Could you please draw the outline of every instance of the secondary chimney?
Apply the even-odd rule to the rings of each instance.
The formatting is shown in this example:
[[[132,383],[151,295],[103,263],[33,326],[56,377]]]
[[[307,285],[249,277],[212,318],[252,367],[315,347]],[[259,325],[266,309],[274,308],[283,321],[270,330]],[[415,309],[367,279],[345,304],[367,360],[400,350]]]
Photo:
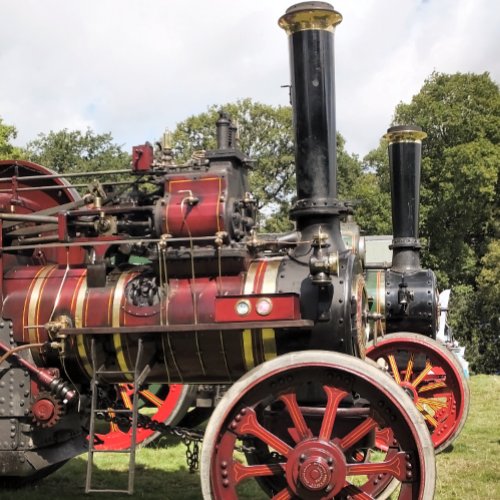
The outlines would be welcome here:
[[[389,128],[384,136],[389,142],[388,148],[391,185],[392,207],[393,238],[392,247],[393,251],[392,270],[402,272],[420,269],[420,244],[418,238],[419,210],[419,197],[421,162],[421,151],[422,141],[427,135],[420,127],[403,125]]]

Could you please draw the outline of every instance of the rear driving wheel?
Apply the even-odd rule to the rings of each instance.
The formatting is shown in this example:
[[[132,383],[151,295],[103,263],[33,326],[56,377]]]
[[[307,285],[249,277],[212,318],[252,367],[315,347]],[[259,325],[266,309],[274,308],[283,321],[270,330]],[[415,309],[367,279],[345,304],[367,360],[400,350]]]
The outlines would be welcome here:
[[[139,413],[146,415],[156,422],[175,425],[183,418],[194,401],[196,393],[196,386],[177,384],[154,384],[145,386],[139,390]],[[107,428],[100,433],[96,434],[96,443],[95,448],[99,450],[118,450],[130,448],[132,432],[130,428],[123,428],[115,423],[106,423]],[[133,392],[134,388],[133,384],[119,384],[118,389],[117,401],[120,406],[128,409],[132,409]],[[153,430],[139,427],[136,434],[136,444],[147,445],[161,435]]]

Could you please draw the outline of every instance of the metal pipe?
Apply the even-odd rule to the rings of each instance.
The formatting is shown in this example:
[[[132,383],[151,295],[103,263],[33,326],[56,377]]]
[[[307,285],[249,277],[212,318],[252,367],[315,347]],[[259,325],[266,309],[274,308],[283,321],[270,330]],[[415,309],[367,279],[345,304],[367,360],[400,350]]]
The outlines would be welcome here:
[[[420,250],[421,246],[418,237],[419,211],[419,198],[422,140],[428,135],[418,126],[403,125],[389,128],[384,136],[389,142],[388,146],[391,186],[392,208],[393,238],[392,246],[393,254],[392,269],[396,271],[404,271],[420,269]]]
[[[303,2],[289,8],[279,21],[279,25],[289,34],[289,44],[291,71],[291,91],[293,110],[295,141],[295,162],[298,200],[292,214],[295,218],[306,210],[308,215],[331,213],[337,208],[336,153],[334,58],[334,27],[341,22],[342,17],[330,4],[323,2]]]
[[[54,216],[40,215],[28,214],[6,213],[0,213],[0,219],[10,221],[17,221],[21,223],[26,222],[51,223],[58,223],[58,218]]]
[[[88,188],[90,185],[82,183],[80,184],[73,184],[65,186],[59,185],[39,186],[33,187],[29,187],[17,188],[15,191],[17,192],[32,191],[37,191],[44,190],[42,191],[56,190],[76,188]],[[132,179],[128,181],[104,182],[100,183],[101,186],[106,186],[129,185],[134,183],[138,181]],[[0,193],[13,193],[12,187],[8,189],[0,189]]]
[[[83,177],[95,175],[120,174],[127,173],[131,174],[131,169],[119,169],[117,170],[106,170],[86,172],[76,172],[47,175],[21,176],[21,177],[13,176],[0,178],[0,182],[7,182],[12,181],[12,177],[17,177],[17,179],[28,180],[37,180],[54,179],[76,177]],[[66,186],[62,185],[59,187],[64,188],[68,186]]]

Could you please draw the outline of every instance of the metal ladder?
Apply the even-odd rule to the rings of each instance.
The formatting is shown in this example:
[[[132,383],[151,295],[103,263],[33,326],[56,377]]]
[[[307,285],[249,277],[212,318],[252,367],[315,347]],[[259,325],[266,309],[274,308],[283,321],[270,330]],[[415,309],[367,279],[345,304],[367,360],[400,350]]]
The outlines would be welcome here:
[[[138,409],[139,405],[138,394],[139,388],[142,384],[150,370],[150,365],[146,364],[141,371],[143,352],[143,343],[141,339],[138,340],[138,347],[134,370],[133,371],[111,370],[106,370],[103,366],[97,367],[97,362],[95,340],[93,337],[91,343],[91,352],[93,375],[91,381],[91,407],[87,469],[85,489],[85,493],[119,493],[132,495],[134,491],[136,439],[138,420]],[[92,477],[94,465],[94,455],[97,453],[118,453],[129,454],[128,481],[128,489],[101,489],[92,487]],[[129,448],[120,450],[105,449],[101,450],[95,448],[95,426],[97,415],[105,413],[122,414],[131,416],[131,443]],[[132,408],[122,409],[98,408],[98,388],[102,381],[102,377],[109,375],[122,375],[128,374],[133,375],[134,392],[132,400]],[[104,382],[105,385],[119,385],[119,383],[111,384]]]

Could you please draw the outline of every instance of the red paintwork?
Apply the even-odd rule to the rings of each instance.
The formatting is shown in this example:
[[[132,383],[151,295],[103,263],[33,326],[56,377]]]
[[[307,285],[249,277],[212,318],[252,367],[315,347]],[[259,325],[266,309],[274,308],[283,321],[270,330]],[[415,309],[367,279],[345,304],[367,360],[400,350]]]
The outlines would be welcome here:
[[[423,379],[417,388],[413,387],[412,382],[420,373],[413,373],[409,381],[404,380],[407,366],[398,366],[400,380],[399,385],[404,388],[416,404],[420,398],[435,400],[438,404],[445,401],[444,407],[438,409],[432,417],[439,424],[435,426],[426,418],[427,412],[424,410],[420,410],[426,421],[435,448],[437,449],[457,432],[464,416],[466,394],[467,389],[464,385],[464,378],[460,372],[460,368],[444,356],[440,350],[433,348],[432,341],[423,337],[419,343],[411,338],[406,339],[396,338],[387,335],[383,339],[379,339],[376,345],[370,346],[366,354],[372,360],[383,358],[387,360],[388,356],[401,352],[423,356],[432,364],[433,368]],[[438,384],[437,388],[426,391],[425,387],[432,387],[432,384]],[[389,367],[389,373],[394,376]],[[450,351],[449,356],[454,356]]]
[[[216,177],[212,174],[193,177],[171,177],[167,180],[165,188],[167,202],[166,203],[162,228],[164,233],[170,234],[175,237],[185,237],[212,236],[221,231],[230,231],[226,226],[225,215],[226,182],[222,177]],[[188,199],[191,196],[199,200],[190,205]]]
[[[196,323],[214,323],[215,315],[215,299],[218,294],[241,294],[243,285],[243,275],[227,276],[221,279],[199,278],[195,280],[173,279],[169,281],[169,294],[162,306],[139,307],[128,301],[124,289],[129,281],[139,275],[141,268],[132,268],[128,272],[109,275],[107,288],[86,288],[86,269],[60,267],[53,265],[13,268],[4,275],[4,304],[2,317],[12,319],[15,342],[43,342],[49,339],[45,324],[61,315],[68,316],[74,326],[79,323],[82,327],[113,326],[142,326],[146,332],[149,325],[172,324],[192,324],[194,331]],[[129,366],[133,366],[137,345],[137,336],[123,334],[120,338],[125,359]],[[194,337],[190,332],[187,336],[179,334],[171,341],[177,346],[170,355],[177,356],[179,350],[189,350]],[[159,362],[151,373],[154,382],[170,380],[165,371],[165,367]],[[85,369],[85,362],[73,341],[68,351],[78,360],[81,371],[87,376],[89,371]],[[186,353],[193,368],[200,364],[199,353],[195,351]],[[45,365],[46,359],[34,349],[33,354],[36,364]],[[90,341],[88,336],[83,339],[88,363],[90,356]],[[217,343],[212,343],[204,348],[213,347],[212,356],[221,356]],[[236,352],[223,354],[239,360],[242,354],[239,348]],[[158,336],[157,345],[154,349],[162,349],[161,336]],[[105,362],[103,350],[99,350],[101,362]],[[219,337],[215,323],[214,333]],[[203,336],[212,335],[207,331]],[[220,358],[219,365],[225,362]]]
[[[16,167],[19,175],[11,177],[9,181],[0,182],[0,212],[28,214],[73,201],[79,198],[78,194],[74,189],[68,188],[67,180],[59,178],[27,182],[28,175],[53,175],[53,171],[40,165],[28,161],[14,160],[2,160],[0,164],[0,177],[8,177]],[[34,250],[33,255],[33,261],[38,264],[57,261],[57,252],[53,249]],[[6,254],[2,256],[4,271],[19,261],[16,256]],[[61,190],[45,190],[17,191],[21,188],[37,186],[61,186]]]
[[[300,304],[298,295],[294,294],[268,294],[258,295],[245,295],[225,297],[217,297],[215,300],[215,322],[250,321],[290,320],[295,320],[300,319]],[[269,314],[265,315],[258,314],[256,308],[257,303],[262,299],[266,299],[271,302],[272,308]],[[250,311],[247,315],[243,316],[238,315],[236,311],[236,305],[242,300],[246,300],[250,305]]]
[[[162,399],[161,404],[154,413],[148,412],[147,414],[151,417],[153,421],[160,422],[166,422],[181,399],[183,386],[179,384],[172,384],[168,386],[168,393],[166,397]],[[107,433],[96,434],[97,438],[104,442],[95,445],[96,450],[118,450],[130,448],[132,433],[130,428],[127,433],[119,429],[112,429]],[[140,427],[136,431],[136,443],[140,444],[152,437],[156,433],[152,429],[148,429]],[[131,391],[129,391],[130,399],[132,396]]]
[[[152,168],[154,157],[154,153],[152,145],[147,143],[139,146],[134,146],[132,150],[132,167],[134,171],[138,172],[151,170]]]
[[[352,382],[361,389],[361,396],[369,401],[373,408],[378,401],[385,407],[400,408],[400,402],[389,390],[381,386],[363,385],[363,373],[346,373],[344,378],[341,370],[334,369],[336,375],[329,376],[320,361],[292,367],[285,365],[280,369],[265,372],[251,380],[218,422],[218,434],[211,462],[211,484],[214,497],[220,500],[238,500],[237,486],[243,481],[258,478],[274,490],[274,498],[284,499],[301,498],[328,500],[338,495],[342,498],[375,498],[386,486],[378,479],[385,476],[405,481],[412,477],[412,481],[403,483],[399,499],[421,498],[426,473],[414,452],[418,446],[414,439],[419,433],[411,420],[397,422],[390,428],[384,414],[371,409],[365,420],[354,420],[353,426],[344,436],[338,411],[342,397],[350,393]],[[376,426],[383,427],[400,440],[397,447],[391,448],[382,461],[367,456],[359,462],[353,462],[351,456],[357,445],[364,449],[363,438]],[[312,382],[323,387],[328,398],[322,419],[321,433],[326,426],[329,434],[323,438],[312,429],[317,428],[297,401],[303,385]],[[242,464],[240,456],[234,456],[241,438],[253,437],[253,446],[278,452],[283,458],[277,463],[269,457],[267,462],[265,453],[247,465]],[[276,401],[285,397],[288,403],[277,421],[282,422],[279,428],[269,426],[264,413],[254,411],[262,405],[268,408]],[[352,476],[359,476],[359,486],[352,483]],[[368,476],[363,485],[362,476]],[[287,427],[291,420],[293,428]]]

